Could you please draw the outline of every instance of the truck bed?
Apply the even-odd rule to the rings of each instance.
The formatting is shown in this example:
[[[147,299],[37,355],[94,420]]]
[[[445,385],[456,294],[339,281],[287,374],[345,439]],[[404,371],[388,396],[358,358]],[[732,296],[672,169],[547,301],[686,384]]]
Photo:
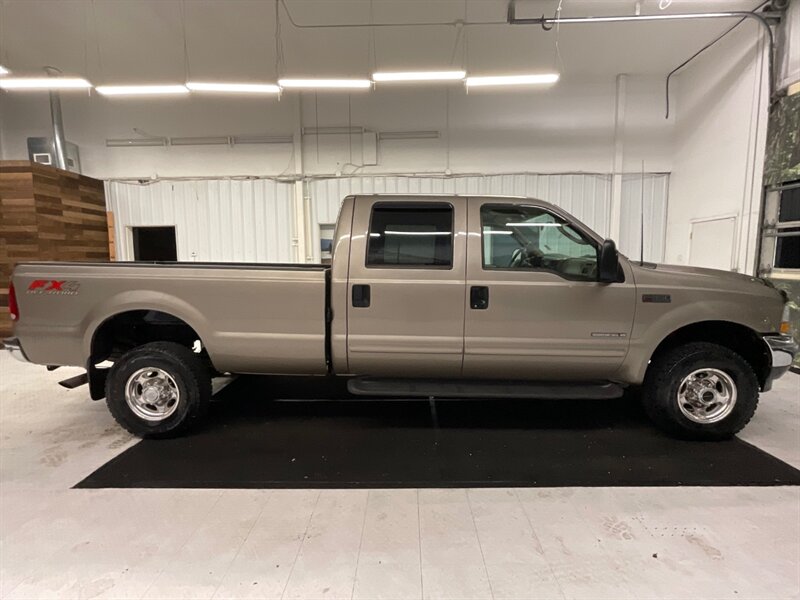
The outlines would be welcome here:
[[[100,263],[33,262],[16,265],[13,281],[21,315],[14,334],[25,340],[24,351],[31,361],[43,364],[84,366],[91,352],[93,336],[102,324],[116,315],[133,310],[149,310],[170,315],[186,323],[197,333],[217,370],[244,373],[327,373],[325,321],[328,269],[325,265],[289,264],[168,263],[119,262]]]

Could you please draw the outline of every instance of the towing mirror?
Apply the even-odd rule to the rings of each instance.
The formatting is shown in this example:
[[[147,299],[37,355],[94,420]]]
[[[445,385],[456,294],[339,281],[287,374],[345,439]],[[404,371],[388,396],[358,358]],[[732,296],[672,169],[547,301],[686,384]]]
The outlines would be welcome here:
[[[614,241],[610,239],[606,239],[602,244],[599,255],[598,274],[598,281],[604,283],[609,283],[618,281],[619,265],[619,258],[617,249]]]

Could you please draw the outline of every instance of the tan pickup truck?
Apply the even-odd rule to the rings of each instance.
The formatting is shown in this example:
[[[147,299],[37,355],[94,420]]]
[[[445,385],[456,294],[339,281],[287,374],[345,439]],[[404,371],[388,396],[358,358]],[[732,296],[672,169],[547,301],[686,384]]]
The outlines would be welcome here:
[[[346,197],[338,218],[331,266],[185,263],[28,263],[18,265],[13,273],[10,308],[15,335],[4,343],[17,358],[49,366],[85,366],[92,399],[106,398],[111,413],[124,428],[143,437],[168,436],[184,431],[204,415],[211,396],[211,378],[222,373],[349,375],[350,392],[367,396],[458,398],[477,397],[604,399],[620,396],[627,386],[643,386],[642,401],[655,424],[674,435],[704,439],[725,439],[742,429],[754,415],[760,392],[787,371],[798,348],[788,333],[786,298],[765,280],[727,272],[634,262],[618,254],[614,245],[559,208],[539,200],[505,197],[411,196],[370,195]]]

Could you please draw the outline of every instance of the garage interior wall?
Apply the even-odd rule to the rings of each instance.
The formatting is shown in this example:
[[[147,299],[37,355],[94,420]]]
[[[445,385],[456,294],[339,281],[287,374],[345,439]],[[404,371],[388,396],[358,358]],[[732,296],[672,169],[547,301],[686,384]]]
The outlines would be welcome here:
[[[717,251],[732,254],[729,269],[751,274],[755,271],[759,215],[762,193],[762,179],[769,97],[764,35],[757,23],[748,22],[696,59],[677,78],[673,98],[676,120],[667,229],[666,262],[704,266],[721,266],[718,257],[708,254]],[[701,229],[712,239],[692,240],[693,229]],[[707,250],[692,252],[693,241]],[[712,223],[716,225],[695,226],[699,223]]]
[[[491,191],[539,196],[560,205],[617,241],[623,253],[638,258],[642,161],[645,169],[645,258],[681,264],[717,265],[717,256],[691,253],[690,238],[694,221],[735,219],[731,269],[753,272],[767,106],[764,43],[755,24],[746,22],[674,77],[670,117],[665,119],[664,74],[678,62],[659,64],[657,73],[647,71],[666,51],[650,51],[667,38],[672,49],[710,39],[700,22],[675,26],[621,24],[611,31],[589,26],[563,27],[560,34],[566,67],[558,84],[545,90],[466,92],[462,86],[381,87],[362,93],[285,93],[279,98],[200,96],[137,99],[109,98],[86,92],[64,92],[62,102],[67,139],[79,145],[84,173],[109,181],[108,195],[120,241],[126,228],[137,224],[177,224],[180,260],[292,260],[299,255],[317,260],[319,225],[332,222],[340,200],[322,191],[331,181],[374,181],[378,187],[399,179]],[[85,41],[59,48],[64,66],[101,84],[118,71],[147,80],[172,81],[186,76],[180,49],[181,13],[173,2],[147,5],[162,17],[163,30],[150,30],[140,3],[128,2],[116,6],[123,26],[103,18],[110,7],[100,3],[94,8],[109,30],[89,31],[94,47],[87,53]],[[190,2],[187,6],[187,37],[193,77],[213,79],[232,77],[230,56],[252,65],[252,55],[262,53],[260,77],[274,78],[271,3],[247,7],[260,14],[250,23],[218,6]],[[368,72],[368,31],[298,31],[286,25],[287,70],[297,74],[334,73],[351,76]],[[495,33],[470,36],[469,70],[552,68],[554,38],[537,27],[513,27],[499,44]],[[11,160],[27,157],[26,137],[51,135],[47,94],[0,93],[0,156]],[[423,65],[453,55],[453,28],[415,30],[420,48],[408,47],[408,29],[388,29],[377,36],[377,57],[381,69],[398,68],[408,63]],[[6,56],[28,70],[40,68],[47,50],[31,46],[21,33],[36,16],[31,3],[15,2],[5,8],[4,18],[21,26],[5,29]],[[248,135],[294,136],[294,143],[235,144],[146,147],[107,147],[108,139]],[[59,28],[84,34],[88,17],[80,3],[60,3],[53,9]],[[235,44],[218,48],[219,39],[205,34],[224,24],[248,29]],[[136,44],[142,55],[128,56],[118,50],[147,30],[151,44]],[[428,139],[381,139],[380,132],[434,132]],[[303,215],[309,238],[302,253],[291,248],[299,233],[297,214]],[[493,19],[499,3],[472,3],[469,10]],[[297,187],[283,180],[303,180],[308,214],[297,209]],[[323,19],[300,1],[290,4],[307,22]],[[313,128],[355,128],[356,134],[318,135]],[[257,240],[253,228],[263,220],[268,239]],[[591,62],[598,43],[604,48],[604,60]],[[119,180],[156,182],[141,188]],[[130,258],[129,248],[120,243],[119,258]],[[238,222],[248,234],[221,241],[240,232]],[[591,13],[587,3],[574,10]]]
[[[134,260],[131,227],[148,226],[175,226],[177,257],[179,261],[258,262],[294,262],[293,243],[294,219],[292,208],[293,185],[265,179],[255,180],[223,180],[163,181],[145,185],[117,182],[107,182],[106,195],[109,208],[115,215],[114,225],[117,244],[117,260]]]

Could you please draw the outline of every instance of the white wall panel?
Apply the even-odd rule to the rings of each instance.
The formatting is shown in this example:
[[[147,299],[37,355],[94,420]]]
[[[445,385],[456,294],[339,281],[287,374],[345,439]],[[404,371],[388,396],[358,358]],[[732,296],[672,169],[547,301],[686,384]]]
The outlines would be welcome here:
[[[177,256],[180,261],[259,262],[289,262],[293,260],[292,246],[293,212],[291,208],[293,185],[264,179],[254,180],[222,180],[162,181],[147,185],[113,182],[106,183],[106,195],[109,209],[114,212],[118,260],[133,260],[131,227],[138,226],[173,225],[176,229]]]
[[[444,178],[430,177],[372,176],[312,180],[309,185],[314,256],[319,257],[319,225],[335,222],[342,199],[350,194],[369,193],[443,193],[528,196],[546,200],[567,210],[603,236],[609,231],[611,176],[603,174],[563,174],[549,175],[527,174],[510,174],[506,175],[470,176]],[[645,245],[648,259],[657,261],[663,259],[663,245],[668,175],[646,174],[646,208],[649,226],[646,232],[653,239]],[[627,221],[630,215],[625,215],[619,244],[624,253],[638,247],[638,229],[634,230]],[[623,211],[628,207],[636,210],[636,223],[638,223],[638,203],[626,202],[625,198],[632,199],[641,178],[637,176],[625,176],[623,183]]]
[[[667,205],[669,186],[669,174],[646,174],[643,180],[641,175],[623,175],[622,188],[620,239],[616,241],[621,252],[632,259],[641,259],[642,210],[644,210],[644,261],[663,262],[665,245]]]

